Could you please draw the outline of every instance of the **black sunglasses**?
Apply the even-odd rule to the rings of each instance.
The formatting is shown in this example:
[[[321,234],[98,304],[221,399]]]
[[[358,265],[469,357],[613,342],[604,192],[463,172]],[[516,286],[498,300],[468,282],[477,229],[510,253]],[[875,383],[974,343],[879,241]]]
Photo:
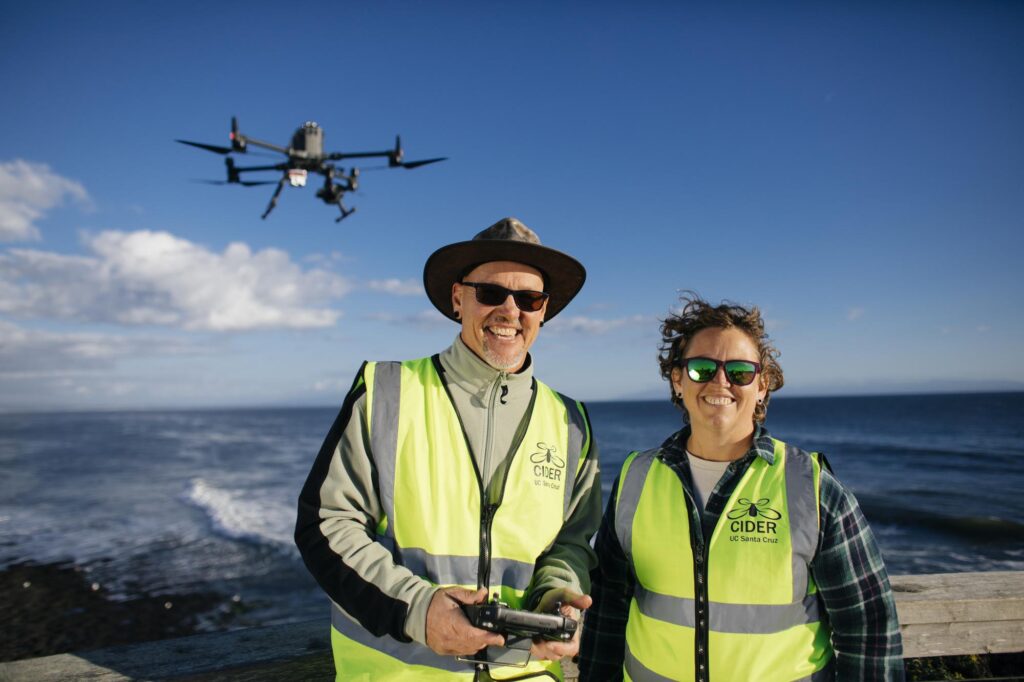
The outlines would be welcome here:
[[[731,384],[743,386],[751,384],[762,367],[759,363],[745,360],[732,360],[720,361],[715,359],[703,357],[692,357],[684,360],[683,365],[686,369],[688,377],[693,381],[699,383],[705,383],[711,381],[717,374],[719,367],[724,368],[725,374]]]
[[[489,306],[498,306],[503,304],[511,294],[519,310],[527,312],[535,312],[540,310],[550,295],[546,292],[531,290],[513,290],[494,284],[463,281],[462,285],[474,287],[476,300],[481,304]]]

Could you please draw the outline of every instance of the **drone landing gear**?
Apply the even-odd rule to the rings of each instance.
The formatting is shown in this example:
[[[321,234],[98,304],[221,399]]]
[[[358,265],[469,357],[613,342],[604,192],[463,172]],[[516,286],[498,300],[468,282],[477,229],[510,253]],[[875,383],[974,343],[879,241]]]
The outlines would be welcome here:
[[[266,219],[277,204],[279,196],[283,188],[285,183],[288,179],[287,171],[279,181],[267,208],[260,218]]]
[[[339,200],[338,205],[342,215],[335,219],[335,223],[339,223],[347,217],[352,214],[356,211],[356,206],[350,209],[346,209]]]

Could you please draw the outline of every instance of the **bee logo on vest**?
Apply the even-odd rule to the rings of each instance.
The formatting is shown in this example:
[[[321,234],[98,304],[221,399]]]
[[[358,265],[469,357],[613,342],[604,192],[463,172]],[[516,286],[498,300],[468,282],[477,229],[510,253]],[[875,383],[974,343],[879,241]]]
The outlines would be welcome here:
[[[553,445],[549,445],[543,442],[538,442],[536,451],[530,455],[530,461],[533,465],[533,472],[535,477],[534,484],[555,489],[561,489],[563,472],[565,467],[565,460],[558,453],[558,448]]]
[[[778,531],[777,521],[782,518],[782,514],[771,507],[769,498],[760,498],[756,502],[746,498],[740,498],[735,508],[728,512],[727,517],[730,521],[729,529],[734,534],[729,537],[730,542],[759,543],[775,544],[779,540],[774,537]]]

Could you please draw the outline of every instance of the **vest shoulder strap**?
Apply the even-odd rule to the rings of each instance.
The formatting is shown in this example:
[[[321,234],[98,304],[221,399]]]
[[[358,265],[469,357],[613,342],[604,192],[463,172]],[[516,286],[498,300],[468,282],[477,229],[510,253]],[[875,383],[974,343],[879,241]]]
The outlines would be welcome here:
[[[560,392],[554,391],[562,402],[567,413],[569,432],[569,453],[572,461],[569,470],[576,474],[583,462],[589,455],[591,443],[591,436],[590,421],[584,404]],[[538,386],[550,389],[546,384],[535,379]]]
[[[821,467],[829,472],[830,474],[833,473],[833,469],[831,465],[824,452],[819,452],[810,453],[819,463]]]
[[[633,529],[633,521],[644,485],[651,467],[657,462],[661,449],[657,448],[644,451],[636,451],[627,456],[620,473],[617,486],[614,522],[615,531],[624,554],[628,557],[632,557]]]

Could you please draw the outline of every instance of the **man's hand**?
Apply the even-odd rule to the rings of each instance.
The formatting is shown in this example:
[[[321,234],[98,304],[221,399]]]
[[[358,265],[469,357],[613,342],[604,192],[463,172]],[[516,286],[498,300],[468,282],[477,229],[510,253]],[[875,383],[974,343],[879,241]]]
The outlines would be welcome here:
[[[588,595],[583,595],[566,588],[557,588],[546,591],[535,611],[542,613],[553,613],[556,604],[561,602],[561,614],[579,621],[582,610],[589,608],[592,604],[592,598]],[[548,660],[556,660],[565,657],[573,657],[578,653],[582,624],[580,624],[572,640],[567,642],[540,640],[535,640],[531,647],[531,654],[534,658]]]
[[[484,602],[487,598],[487,591],[484,587],[474,592],[463,588],[452,587],[436,590],[429,604],[426,621],[426,634],[427,644],[436,654],[470,656],[486,646],[503,646],[505,639],[500,635],[472,626],[458,604],[476,604]]]

